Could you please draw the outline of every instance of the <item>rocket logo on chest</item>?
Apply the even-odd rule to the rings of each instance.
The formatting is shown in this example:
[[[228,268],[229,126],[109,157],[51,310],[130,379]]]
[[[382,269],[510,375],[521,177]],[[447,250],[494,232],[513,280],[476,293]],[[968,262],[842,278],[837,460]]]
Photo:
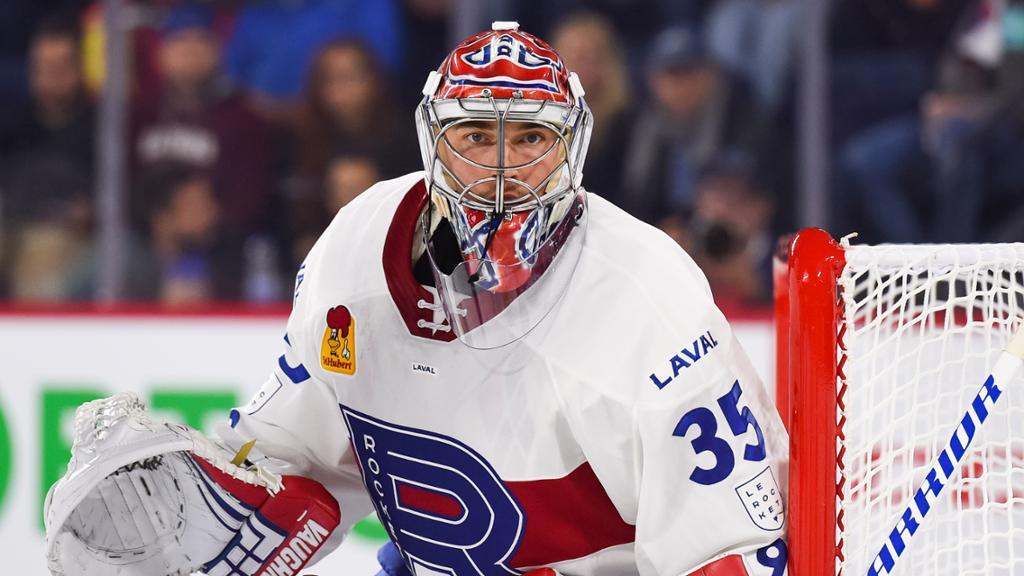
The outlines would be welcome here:
[[[353,451],[358,460],[363,481],[381,522],[414,576],[438,575],[515,576],[525,567],[548,565],[587,556],[610,547],[635,541],[635,527],[624,522],[587,461],[558,478],[504,480],[482,454],[455,438],[429,430],[397,425],[341,405]]]
[[[355,319],[346,306],[340,305],[332,308],[327,312],[326,319],[327,326],[324,333],[320,353],[320,359],[321,367],[328,371],[348,375],[354,375],[356,370],[356,342]]]
[[[495,471],[483,457],[461,442],[440,435],[390,424],[354,410],[341,406],[367,490],[374,502],[379,517],[413,574],[477,574],[487,576],[512,576],[519,573],[508,564],[523,538],[524,511]]]

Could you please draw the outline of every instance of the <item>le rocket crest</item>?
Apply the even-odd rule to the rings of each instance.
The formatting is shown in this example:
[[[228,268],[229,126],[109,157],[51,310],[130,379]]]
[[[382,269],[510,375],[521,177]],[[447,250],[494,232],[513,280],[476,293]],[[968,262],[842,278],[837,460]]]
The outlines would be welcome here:
[[[750,480],[735,488],[736,494],[740,499],[754,524],[759,528],[766,531],[773,531],[780,530],[785,522],[785,509],[782,494],[774,475],[770,468],[766,467],[763,471]]]
[[[326,370],[340,374],[353,375],[356,369],[356,343],[355,320],[348,308],[340,304],[328,310],[326,317],[327,326],[323,335],[320,357],[321,366]]]

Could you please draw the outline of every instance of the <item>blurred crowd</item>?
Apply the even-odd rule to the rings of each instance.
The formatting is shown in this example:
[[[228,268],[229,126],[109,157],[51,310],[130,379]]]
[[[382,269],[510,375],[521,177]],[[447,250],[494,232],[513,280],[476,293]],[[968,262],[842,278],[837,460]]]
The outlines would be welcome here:
[[[421,169],[412,115],[425,78],[449,50],[455,0],[136,0],[127,6],[130,102],[124,136],[128,186],[124,217],[128,228],[126,300],[188,305],[219,302],[287,302],[292,278],[304,255],[335,213],[374,182]],[[501,3],[522,28],[550,41],[583,82],[596,124],[583,178],[585,187],[675,238],[702,265],[723,307],[759,306],[768,300],[773,239],[796,227],[798,80],[801,41],[806,28],[799,0],[527,0]],[[868,242],[1024,241],[1024,125],[1024,0],[830,0],[829,35],[830,230],[838,236],[855,230]],[[11,301],[88,301],[96,295],[97,103],[105,75],[103,3],[86,0],[7,0],[0,19],[0,299]]]

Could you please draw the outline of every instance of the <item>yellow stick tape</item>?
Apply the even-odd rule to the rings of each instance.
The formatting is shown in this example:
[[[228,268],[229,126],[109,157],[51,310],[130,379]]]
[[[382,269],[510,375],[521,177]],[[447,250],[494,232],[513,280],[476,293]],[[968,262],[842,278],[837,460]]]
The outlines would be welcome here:
[[[253,439],[242,446],[231,461],[233,465],[241,467],[244,463],[255,444],[257,440]]]

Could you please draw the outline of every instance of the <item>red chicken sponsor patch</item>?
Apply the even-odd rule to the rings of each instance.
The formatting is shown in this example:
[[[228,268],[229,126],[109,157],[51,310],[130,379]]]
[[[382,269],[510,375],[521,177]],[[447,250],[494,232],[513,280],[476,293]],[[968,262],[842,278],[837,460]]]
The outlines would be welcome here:
[[[327,312],[326,318],[327,326],[323,337],[320,357],[321,367],[332,372],[349,375],[354,375],[356,368],[356,347],[355,320],[347,306],[340,305],[332,308]]]

